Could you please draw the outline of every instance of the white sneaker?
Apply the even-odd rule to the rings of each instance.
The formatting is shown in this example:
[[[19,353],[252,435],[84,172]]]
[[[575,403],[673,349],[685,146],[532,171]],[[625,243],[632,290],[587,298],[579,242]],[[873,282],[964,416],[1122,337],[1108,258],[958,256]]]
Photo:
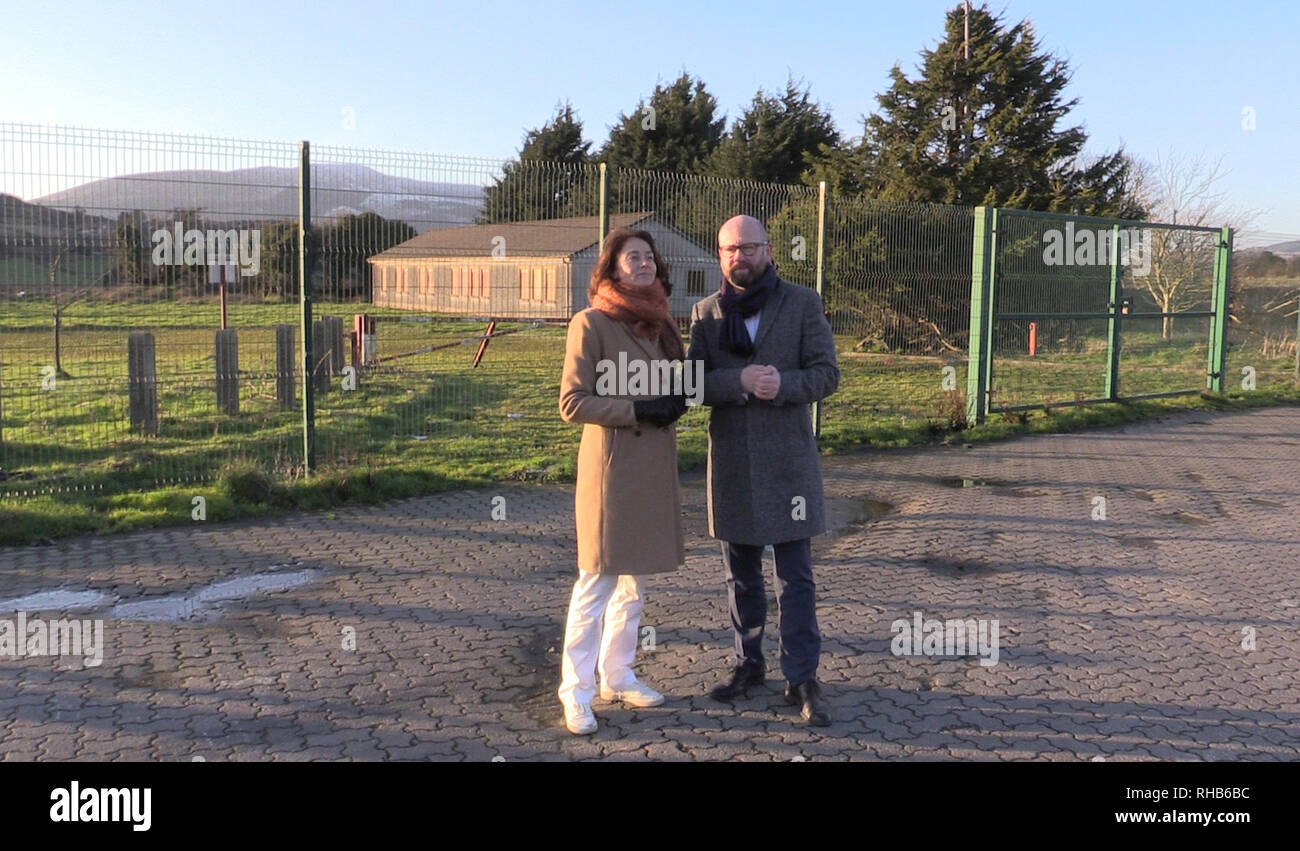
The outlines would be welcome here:
[[[575,735],[586,735],[596,732],[598,725],[590,706],[581,704],[573,704],[564,706],[565,722],[568,731]]]
[[[644,708],[658,706],[665,702],[665,696],[639,681],[635,681],[632,685],[618,689],[614,689],[602,683],[600,687],[600,696],[606,701],[620,701],[633,707]]]

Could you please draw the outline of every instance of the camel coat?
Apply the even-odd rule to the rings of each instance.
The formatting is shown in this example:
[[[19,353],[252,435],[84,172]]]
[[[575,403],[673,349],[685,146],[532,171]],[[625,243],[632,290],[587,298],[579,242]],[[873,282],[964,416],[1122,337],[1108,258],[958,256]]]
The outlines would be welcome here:
[[[684,563],[684,538],[681,515],[675,426],[660,428],[635,421],[633,399],[653,396],[596,395],[597,363],[606,359],[617,365],[620,352],[625,352],[627,361],[666,359],[658,341],[635,337],[630,324],[613,319],[593,308],[576,314],[569,323],[559,402],[560,415],[564,421],[583,424],[577,467],[575,510],[579,570],[599,574],[646,574],[671,571]]]

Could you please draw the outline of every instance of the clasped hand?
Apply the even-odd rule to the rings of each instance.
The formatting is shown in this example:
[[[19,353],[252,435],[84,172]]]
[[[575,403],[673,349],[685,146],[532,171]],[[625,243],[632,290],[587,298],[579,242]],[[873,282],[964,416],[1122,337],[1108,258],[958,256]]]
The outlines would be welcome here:
[[[779,371],[771,365],[764,365],[752,364],[743,369],[740,376],[741,387],[744,391],[762,400],[770,401],[775,398],[780,389],[781,377]]]

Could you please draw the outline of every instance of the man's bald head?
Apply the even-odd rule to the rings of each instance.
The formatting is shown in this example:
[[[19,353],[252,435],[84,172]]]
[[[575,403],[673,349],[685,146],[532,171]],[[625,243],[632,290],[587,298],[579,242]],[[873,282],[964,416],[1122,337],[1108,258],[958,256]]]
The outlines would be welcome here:
[[[757,242],[768,242],[768,236],[765,226],[761,221],[754,217],[746,215],[737,215],[728,220],[721,226],[718,236],[718,242],[719,246]]]
[[[748,215],[738,215],[726,221],[718,232],[719,262],[725,278],[735,286],[742,289],[762,276],[773,259],[766,229],[760,220]]]

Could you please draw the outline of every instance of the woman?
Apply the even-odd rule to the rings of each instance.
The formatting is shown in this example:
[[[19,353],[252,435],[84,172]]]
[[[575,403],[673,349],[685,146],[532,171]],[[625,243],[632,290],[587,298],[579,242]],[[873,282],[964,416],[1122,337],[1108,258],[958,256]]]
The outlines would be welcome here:
[[[562,419],[584,424],[578,458],[575,509],[579,574],[571,598],[566,627],[559,694],[569,732],[580,735],[595,732],[597,724],[590,708],[599,672],[601,697],[639,707],[659,706],[664,696],[637,680],[633,671],[646,574],[675,570],[684,560],[674,421],[685,411],[684,397],[656,388],[665,395],[615,395],[631,388],[610,373],[622,362],[647,361],[643,369],[685,356],[682,341],[669,311],[669,273],[648,232],[619,227],[607,236],[591,277],[588,294],[591,307],[575,315],[569,325],[559,404]]]

